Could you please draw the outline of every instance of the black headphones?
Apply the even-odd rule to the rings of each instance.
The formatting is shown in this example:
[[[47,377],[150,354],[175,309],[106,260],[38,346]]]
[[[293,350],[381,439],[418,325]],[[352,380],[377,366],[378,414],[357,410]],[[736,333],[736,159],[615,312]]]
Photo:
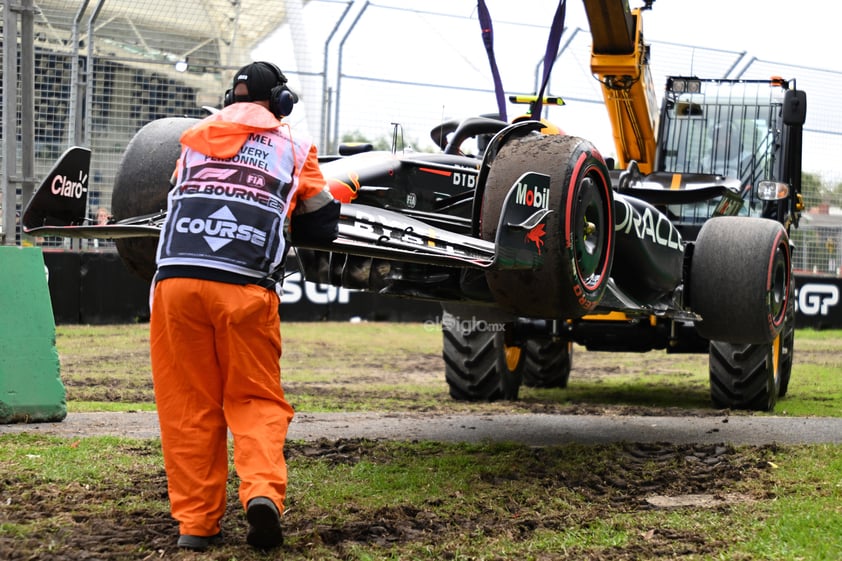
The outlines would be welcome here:
[[[286,85],[287,79],[279,68],[271,62],[259,61],[258,63],[270,69],[276,78],[278,85],[274,86],[270,91],[269,104],[269,109],[278,119],[290,115],[293,109],[294,104],[298,101],[298,97]],[[251,97],[251,93],[247,96],[235,96],[233,87],[225,92],[223,100],[223,106],[227,106],[236,102],[247,102],[254,101]],[[236,86],[236,76],[234,86]]]

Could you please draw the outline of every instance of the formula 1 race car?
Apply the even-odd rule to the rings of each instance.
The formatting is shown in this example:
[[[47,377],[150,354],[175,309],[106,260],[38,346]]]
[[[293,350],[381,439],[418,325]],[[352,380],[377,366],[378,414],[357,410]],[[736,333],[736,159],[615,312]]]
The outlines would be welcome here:
[[[407,298],[441,301],[446,378],[453,398],[471,400],[515,399],[522,382],[538,387],[564,387],[569,377],[574,342],[596,350],[710,352],[711,392],[715,406],[770,410],[786,390],[792,363],[793,304],[789,232],[795,198],[783,183],[766,178],[751,185],[716,174],[662,171],[643,176],[633,163],[623,170],[611,170],[598,150],[586,139],[551,132],[543,121],[526,120],[512,124],[485,116],[440,124],[430,132],[441,153],[348,149],[322,160],[322,170],[335,196],[343,201],[337,240],[327,246],[294,248],[306,280]],[[85,217],[87,164],[85,148],[68,150],[26,208],[22,222],[28,234],[115,239],[125,266],[147,280],[153,275],[155,249],[182,133],[196,119],[170,118],[148,123],[129,143],[114,183],[111,224],[91,226]],[[704,93],[676,91],[667,96],[662,123],[670,122],[689,139],[684,102],[693,105],[693,119],[704,113]],[[778,84],[779,95],[769,97],[777,120],[768,130],[798,129],[804,115],[788,106],[791,96]],[[659,143],[668,158],[690,150],[663,128]],[[756,149],[755,157],[767,157],[782,144],[779,140]],[[476,147],[476,155],[464,154],[466,144]]]

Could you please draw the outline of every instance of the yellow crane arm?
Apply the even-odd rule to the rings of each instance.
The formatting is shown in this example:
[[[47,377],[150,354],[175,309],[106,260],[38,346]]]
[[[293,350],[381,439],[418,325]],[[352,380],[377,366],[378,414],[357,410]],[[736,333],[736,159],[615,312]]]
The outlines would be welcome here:
[[[648,62],[648,48],[643,41],[641,7],[630,11],[627,0],[583,0],[593,40],[591,59],[591,70],[601,83],[604,100],[611,124],[619,167],[624,169],[632,159],[637,161],[641,172],[647,174],[653,171],[656,148],[655,134],[657,115],[657,103]]]

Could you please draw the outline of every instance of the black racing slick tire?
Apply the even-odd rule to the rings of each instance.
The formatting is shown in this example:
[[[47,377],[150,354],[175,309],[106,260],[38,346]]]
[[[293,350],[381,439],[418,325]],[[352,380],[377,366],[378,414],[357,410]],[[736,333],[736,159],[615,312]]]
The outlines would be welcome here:
[[[586,140],[571,136],[534,134],[511,140],[502,146],[490,166],[481,202],[480,231],[482,239],[495,241],[500,216],[507,193],[527,171],[549,176],[549,194],[540,196],[540,204],[552,212],[546,219],[546,228],[540,240],[524,238],[524,244],[537,243],[545,261],[540,268],[529,270],[492,270],[487,273],[488,286],[499,306],[520,316],[540,318],[578,318],[592,311],[600,301],[607,287],[612,264],[614,247],[613,196],[606,166],[599,152]],[[526,196],[521,204],[539,207],[539,196]]]
[[[525,361],[523,373],[523,382],[527,387],[540,388],[566,388],[572,367],[573,345],[572,341],[561,339],[552,339],[548,340],[528,340],[522,348],[525,355]]]
[[[691,260],[688,298],[691,308],[703,318],[695,324],[699,334],[706,339],[739,344],[769,344],[777,337],[784,325],[791,287],[791,263],[788,235],[780,223],[768,219],[744,217],[715,217],[704,223],[695,242]]]
[[[199,121],[192,118],[166,118],[153,121],[141,128],[129,143],[124,153],[116,175],[112,198],[112,215],[116,221],[165,211],[167,207],[167,195],[171,187],[171,179],[181,149],[179,140],[182,132]],[[158,238],[128,238],[116,240],[116,248],[125,266],[133,273],[146,280],[151,280],[156,270],[155,260]]]
[[[449,393],[453,399],[463,401],[482,401],[517,400],[522,378],[524,357],[520,347],[506,345],[503,324],[482,321],[464,320],[445,311],[442,317],[443,347],[443,356],[445,364],[445,377],[449,387]]]

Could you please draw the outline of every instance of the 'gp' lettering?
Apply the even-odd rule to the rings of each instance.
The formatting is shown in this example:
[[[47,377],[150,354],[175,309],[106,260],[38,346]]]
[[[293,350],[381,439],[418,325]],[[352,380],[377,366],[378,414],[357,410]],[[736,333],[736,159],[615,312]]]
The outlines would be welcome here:
[[[839,303],[840,296],[838,287],[834,285],[830,285],[813,283],[803,284],[799,291],[798,303],[799,311],[805,315],[819,315],[826,316],[829,312],[829,308]]]

